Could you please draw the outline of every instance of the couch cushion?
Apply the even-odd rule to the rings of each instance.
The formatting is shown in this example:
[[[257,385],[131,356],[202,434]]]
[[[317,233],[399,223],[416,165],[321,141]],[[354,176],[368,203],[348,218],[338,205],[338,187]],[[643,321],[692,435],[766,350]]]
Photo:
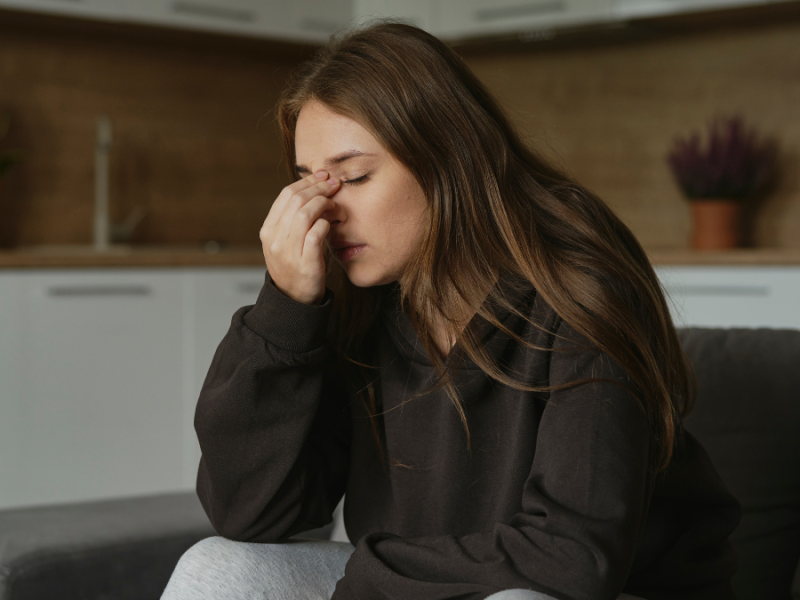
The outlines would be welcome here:
[[[742,504],[743,514],[741,524],[730,538],[739,557],[740,566],[732,581],[738,600],[789,600],[791,583],[800,553],[800,331],[761,329],[693,329],[680,330],[681,341],[697,373],[698,391],[694,412],[686,419],[686,426],[704,445],[726,485]]]
[[[215,534],[194,492],[63,505],[4,510],[0,511],[0,600],[31,600],[45,598],[96,600],[103,598],[148,600],[159,598],[180,556],[195,542]]]

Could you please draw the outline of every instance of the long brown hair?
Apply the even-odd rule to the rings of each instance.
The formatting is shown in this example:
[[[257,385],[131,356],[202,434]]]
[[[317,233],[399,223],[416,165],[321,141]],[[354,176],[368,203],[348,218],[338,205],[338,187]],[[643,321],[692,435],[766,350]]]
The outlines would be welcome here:
[[[441,322],[466,355],[496,381],[518,389],[541,390],[517,380],[492,362],[457,316],[457,307],[474,304],[473,290],[491,290],[490,301],[478,307],[478,314],[505,331],[489,304],[520,314],[517,308],[491,288],[500,271],[512,273],[528,281],[563,320],[625,368],[649,417],[654,441],[654,466],[660,470],[669,463],[682,417],[693,404],[693,376],[680,345],[659,282],[641,246],[630,231],[598,197],[554,168],[523,142],[495,100],[454,51],[422,29],[385,20],[334,38],[294,74],[278,103],[277,118],[290,174],[295,175],[294,131],[301,107],[312,100],[360,123],[415,176],[427,198],[430,229],[399,281],[400,297],[439,376],[435,386],[446,389],[470,437],[465,412],[452,381],[454,366],[447,366],[436,348],[432,324]],[[379,292],[373,288],[356,288],[328,251],[328,284],[335,293],[334,318],[338,326],[332,345],[352,363],[368,367],[358,351],[379,311]],[[378,403],[372,384],[362,388],[377,436]]]

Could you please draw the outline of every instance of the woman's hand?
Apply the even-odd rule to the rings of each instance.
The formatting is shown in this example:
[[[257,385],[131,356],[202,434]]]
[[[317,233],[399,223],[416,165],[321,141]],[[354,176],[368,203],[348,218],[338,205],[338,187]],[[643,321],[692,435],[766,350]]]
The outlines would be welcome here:
[[[323,245],[330,228],[330,223],[321,216],[336,205],[329,196],[339,189],[340,183],[336,178],[328,178],[328,172],[319,171],[284,188],[273,204],[260,231],[260,238],[267,268],[274,284],[281,292],[297,301],[307,304],[320,304],[325,292],[325,264],[323,256]]]

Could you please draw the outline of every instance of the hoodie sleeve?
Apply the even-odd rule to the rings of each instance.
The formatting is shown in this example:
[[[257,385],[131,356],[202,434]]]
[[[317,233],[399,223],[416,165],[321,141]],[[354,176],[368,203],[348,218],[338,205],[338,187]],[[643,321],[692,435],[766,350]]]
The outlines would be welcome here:
[[[235,313],[228,332],[217,349],[198,400],[194,423],[202,453],[197,478],[197,494],[216,532],[229,539],[252,542],[275,542],[331,522],[333,510],[344,493],[349,460],[350,424],[344,385],[336,373],[332,353],[324,346],[333,295],[328,289],[321,305],[308,305],[294,301],[275,287],[268,275],[255,305],[244,307]]]
[[[460,536],[440,535],[409,539],[386,533],[372,533],[360,539],[332,600],[443,600],[447,599],[478,600],[505,589],[531,589],[565,600],[615,600],[624,587],[635,554],[653,487],[648,469],[651,435],[647,416],[631,390],[626,373],[611,358],[593,349],[564,322],[558,328],[550,361],[550,386],[591,378],[603,380],[551,392],[539,425],[534,458],[522,493],[521,510],[507,522],[498,522],[487,530]]]

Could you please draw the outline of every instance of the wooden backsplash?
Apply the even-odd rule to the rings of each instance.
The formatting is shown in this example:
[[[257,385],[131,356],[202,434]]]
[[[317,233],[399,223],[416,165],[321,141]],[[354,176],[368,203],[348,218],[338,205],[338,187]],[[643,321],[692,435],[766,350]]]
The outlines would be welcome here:
[[[141,204],[149,211],[132,238],[138,243],[201,243],[212,239],[233,244],[257,244],[257,233],[271,202],[285,182],[271,109],[290,69],[310,53],[308,48],[146,28],[95,25],[0,12],[0,110],[12,115],[12,132],[0,148],[22,147],[30,160],[9,172],[0,189],[0,245],[89,243],[92,223],[95,122],[98,113],[109,114],[115,131],[111,159],[111,199],[117,221]],[[714,114],[738,112],[763,132],[778,137],[783,151],[784,176],[779,188],[754,217],[754,242],[769,247],[800,247],[800,24],[794,22],[557,51],[464,52],[467,62],[498,96],[533,145],[542,148],[580,181],[598,193],[621,215],[647,247],[685,247],[689,228],[688,210],[663,159],[674,136],[703,127]]]
[[[800,247],[800,36],[800,21],[774,25],[762,25],[619,44],[531,53],[512,52],[465,56],[469,65],[499,98],[528,140],[610,204],[647,247],[687,247],[690,225],[688,208],[664,160],[675,136],[704,129],[713,115],[737,113],[764,134],[776,137],[781,147],[782,181],[752,216],[751,240],[755,245],[773,247]]]
[[[0,13],[0,110],[11,114],[13,129],[1,148],[23,147],[30,160],[10,170],[0,193],[0,245],[90,243],[92,235],[95,127],[98,113],[109,114],[114,131],[110,160],[110,194],[114,220],[120,220],[140,204],[148,210],[132,240],[144,243],[200,243],[211,240],[236,244],[258,244],[258,231],[274,196],[288,180],[279,165],[280,149],[271,111],[289,70],[310,52],[308,48],[143,27],[127,27]]]

